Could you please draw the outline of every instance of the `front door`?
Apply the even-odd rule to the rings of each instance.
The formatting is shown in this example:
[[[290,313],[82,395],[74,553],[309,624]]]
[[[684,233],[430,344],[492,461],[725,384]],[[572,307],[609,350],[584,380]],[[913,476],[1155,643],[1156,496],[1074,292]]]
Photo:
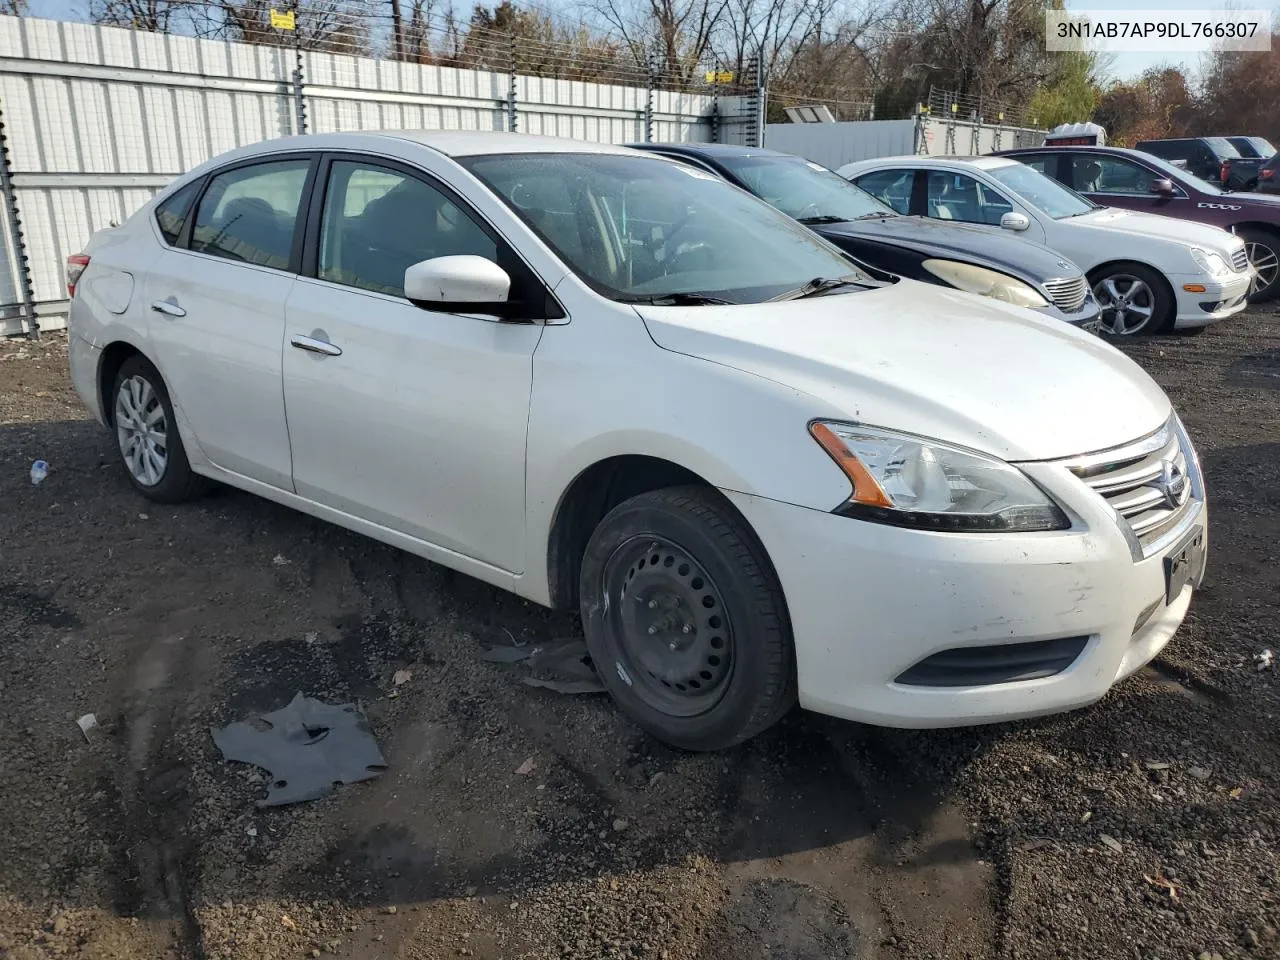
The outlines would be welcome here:
[[[281,386],[281,347],[285,326],[285,305],[295,280],[296,241],[312,158],[306,155],[236,166],[212,176],[197,205],[188,248],[167,247],[148,272],[143,290],[155,360],[180,414],[189,427],[201,452],[215,465],[233,473],[285,489],[292,488],[290,451]]]
[[[994,231],[1002,231],[1001,220],[1004,214],[1015,211],[1026,214],[1030,223],[1028,229],[1019,233],[1007,231],[1011,235],[1041,243],[1045,242],[1044,230],[1037,218],[1030,215],[1022,205],[1015,202],[990,185],[966,174],[945,170],[927,169],[925,208],[922,212],[931,218],[959,222],[986,227]]]
[[[1152,191],[1153,183],[1164,178],[1160,172],[1128,158],[1099,154],[1081,153],[1068,156],[1068,184],[1094,202],[1102,205],[1178,217],[1187,217],[1194,213],[1193,202],[1175,181],[1173,194],[1162,194]]]
[[[492,259],[519,277],[508,247],[486,226],[482,227],[458,197],[424,174],[379,160],[335,157],[321,166],[322,204],[316,212],[306,267],[289,297],[284,355],[284,392],[296,490],[301,495],[338,510],[510,572],[522,572],[524,549],[524,476],[533,353],[544,326],[533,323],[501,322],[494,318],[426,311],[411,304],[403,295],[404,271],[415,262],[440,256],[468,254]],[[514,284],[511,298],[523,297]]]

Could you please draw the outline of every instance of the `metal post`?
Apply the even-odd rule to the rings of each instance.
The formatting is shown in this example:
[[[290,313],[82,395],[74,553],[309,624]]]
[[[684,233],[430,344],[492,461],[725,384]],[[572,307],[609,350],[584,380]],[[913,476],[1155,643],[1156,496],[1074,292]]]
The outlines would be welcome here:
[[[295,34],[295,69],[293,73],[293,90],[296,128],[298,134],[307,134],[307,125],[306,108],[304,96],[304,79],[303,56],[301,48]]]
[[[653,111],[655,76],[655,68],[653,56],[651,52],[646,58],[646,83],[643,136],[645,142],[653,142]]]
[[[508,132],[516,132],[518,127],[517,110],[516,39],[514,33],[509,37],[509,61],[510,65],[509,86],[507,101],[507,112]]]
[[[767,87],[764,69],[763,45],[759,50],[756,59],[755,97],[756,101],[756,113],[757,133],[755,146],[761,148],[765,147],[765,131],[767,115]]]
[[[23,316],[27,323],[27,335],[29,339],[38,340],[40,331],[38,318],[36,313],[34,291],[26,252],[21,220],[12,178],[11,158],[2,116],[0,116],[0,191],[3,195],[7,224],[14,252],[14,264],[17,270],[16,283],[21,300]]]

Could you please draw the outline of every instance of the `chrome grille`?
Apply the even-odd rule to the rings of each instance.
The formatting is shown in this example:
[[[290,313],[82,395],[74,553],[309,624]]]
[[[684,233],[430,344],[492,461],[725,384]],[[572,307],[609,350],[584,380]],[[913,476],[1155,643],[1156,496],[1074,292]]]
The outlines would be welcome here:
[[[1163,428],[1150,436],[1127,446],[1062,462],[1065,466],[1111,505],[1137,538],[1148,555],[1160,538],[1174,528],[1190,509],[1200,483],[1193,452],[1181,439],[1181,433],[1172,418]]]
[[[1064,312],[1072,313],[1080,309],[1084,302],[1088,291],[1087,281],[1083,275],[1072,278],[1046,280],[1044,285],[1055,305]]]
[[[1232,254],[1232,267],[1237,272],[1244,271],[1249,265],[1248,257],[1246,249],[1242,247]]]

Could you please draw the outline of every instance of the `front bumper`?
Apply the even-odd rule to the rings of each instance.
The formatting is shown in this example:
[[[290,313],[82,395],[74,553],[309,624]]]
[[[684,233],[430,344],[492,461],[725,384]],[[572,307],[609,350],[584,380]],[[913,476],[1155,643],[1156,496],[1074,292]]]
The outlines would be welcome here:
[[[1040,309],[1041,312],[1056,319],[1061,320],[1087,332],[1101,334],[1103,330],[1101,315],[1101,308],[1091,292],[1086,298],[1079,309],[1073,312],[1067,312],[1052,303]]]
[[[1116,683],[1150,661],[1171,638],[1187,612],[1196,584],[1189,584],[1166,605],[1164,559],[1175,547],[1138,561],[1112,507],[1064,469],[1053,464],[1029,464],[1024,470],[1070,510],[1073,529],[1053,533],[1006,535],[932,533],[880,525],[736,493],[726,493],[759,535],[775,564],[788,604],[795,640],[800,704],[814,711],[878,725],[904,727],[944,727],[1002,721],[1069,710],[1097,701]],[[927,686],[900,682],[905,671],[942,651],[1069,639],[1084,646],[1069,666],[1048,677],[971,685]],[[1199,499],[1185,519],[1187,531],[1206,528],[1207,510]]]
[[[1174,276],[1168,277],[1174,287],[1176,302],[1175,329],[1184,329],[1202,327],[1240,312],[1247,306],[1247,297],[1253,275],[1251,269],[1216,280],[1197,274]],[[1183,289],[1185,283],[1204,286],[1204,292],[1190,292]]]

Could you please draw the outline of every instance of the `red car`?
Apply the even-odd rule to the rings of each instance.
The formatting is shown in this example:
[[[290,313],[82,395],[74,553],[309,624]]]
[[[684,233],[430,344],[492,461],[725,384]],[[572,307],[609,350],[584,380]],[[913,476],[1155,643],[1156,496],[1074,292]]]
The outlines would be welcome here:
[[[997,151],[997,155],[1018,159],[1099,204],[1193,220],[1227,229],[1243,238],[1256,275],[1249,299],[1256,303],[1280,295],[1280,196],[1224,191],[1157,157],[1135,150],[1106,147],[1045,147]]]

